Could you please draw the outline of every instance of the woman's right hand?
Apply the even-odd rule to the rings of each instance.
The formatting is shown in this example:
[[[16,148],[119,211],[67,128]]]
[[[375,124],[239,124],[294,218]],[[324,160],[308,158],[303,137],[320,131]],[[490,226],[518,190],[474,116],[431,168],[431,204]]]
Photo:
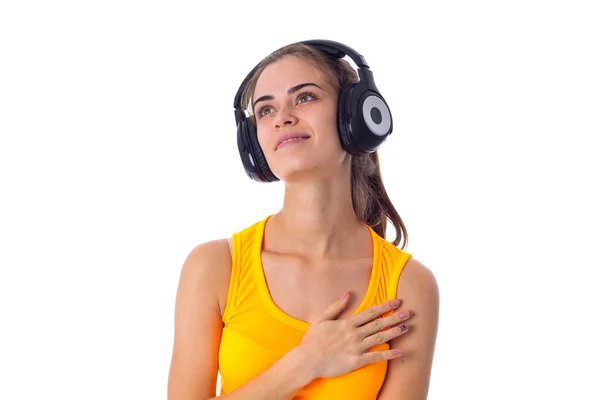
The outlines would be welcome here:
[[[309,360],[309,367],[314,378],[329,378],[339,376],[350,372],[370,363],[400,357],[401,353],[399,349],[392,349],[385,351],[367,351],[375,346],[386,342],[405,333],[408,329],[406,324],[395,326],[411,317],[409,311],[405,311],[381,318],[376,318],[398,307],[400,303],[397,299],[397,306],[390,301],[369,308],[355,315],[338,320],[335,319],[346,306],[349,295],[347,294],[330,305],[319,319],[313,323],[305,335],[299,347],[304,349]],[[385,328],[393,326],[393,328],[383,331]]]

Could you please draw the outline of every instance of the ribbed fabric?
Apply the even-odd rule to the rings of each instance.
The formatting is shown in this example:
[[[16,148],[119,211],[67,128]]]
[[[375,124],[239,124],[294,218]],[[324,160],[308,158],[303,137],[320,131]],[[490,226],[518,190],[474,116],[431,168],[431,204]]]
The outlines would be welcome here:
[[[269,293],[261,262],[261,254],[265,224],[271,215],[232,236],[232,264],[231,277],[226,305],[223,315],[223,328],[219,351],[219,371],[222,377],[220,395],[226,394],[243,385],[265,371],[293,348],[299,345],[311,325],[287,314],[277,307]],[[326,399],[330,400],[343,399],[375,400],[383,384],[387,368],[387,360],[369,364],[342,376],[328,379],[316,379],[297,393],[294,399],[301,400]],[[353,315],[373,306],[395,298],[398,280],[406,262],[411,256],[380,237],[367,225],[373,240],[373,262],[371,276],[365,297]],[[375,346],[369,351],[381,351],[389,349],[389,343]]]

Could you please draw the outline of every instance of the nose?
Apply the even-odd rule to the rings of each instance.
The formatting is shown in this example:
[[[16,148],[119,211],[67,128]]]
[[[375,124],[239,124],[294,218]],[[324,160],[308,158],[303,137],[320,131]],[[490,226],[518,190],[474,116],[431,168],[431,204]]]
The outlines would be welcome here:
[[[298,121],[295,115],[291,113],[286,109],[280,109],[277,114],[277,116],[274,121],[275,127],[277,128],[281,128],[282,126],[295,125]]]

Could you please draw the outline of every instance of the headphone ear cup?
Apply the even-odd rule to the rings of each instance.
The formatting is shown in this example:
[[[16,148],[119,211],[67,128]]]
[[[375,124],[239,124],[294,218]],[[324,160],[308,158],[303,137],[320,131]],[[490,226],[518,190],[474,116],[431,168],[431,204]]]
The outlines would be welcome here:
[[[343,86],[340,91],[338,102],[338,130],[341,143],[342,146],[345,151],[353,155],[358,156],[365,155],[354,144],[352,137],[350,122],[351,110],[350,111],[352,94],[355,84],[350,83]]]
[[[345,85],[340,92],[340,100],[338,104],[338,128],[343,148],[349,153],[356,156],[363,156],[377,150],[392,132],[393,128],[392,116],[387,104],[380,94],[368,88],[364,84],[360,83]],[[353,106],[355,111],[352,115]]]
[[[252,180],[260,181],[258,175],[258,171],[255,160],[253,156],[249,139],[247,132],[247,120],[242,120],[237,126],[237,143],[240,157],[246,173]]]
[[[362,96],[362,108],[361,112],[365,127],[366,132],[378,142],[379,142],[378,146],[385,141],[386,137],[392,133],[393,127],[391,112],[386,102],[380,95],[370,91],[366,91]]]
[[[250,121],[245,121],[248,140],[250,147],[255,163],[255,168],[257,176],[261,182],[274,182],[279,180],[273,173],[270,169],[267,162],[261,147],[258,141],[256,130],[254,124]]]

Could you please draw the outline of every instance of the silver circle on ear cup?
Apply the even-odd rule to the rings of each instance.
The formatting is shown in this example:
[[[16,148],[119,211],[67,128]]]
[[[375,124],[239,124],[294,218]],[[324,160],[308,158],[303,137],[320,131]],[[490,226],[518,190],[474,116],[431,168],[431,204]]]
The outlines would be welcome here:
[[[375,134],[379,136],[383,136],[389,133],[391,126],[391,115],[387,106],[379,96],[371,95],[364,100],[362,108],[363,119],[370,130]]]

